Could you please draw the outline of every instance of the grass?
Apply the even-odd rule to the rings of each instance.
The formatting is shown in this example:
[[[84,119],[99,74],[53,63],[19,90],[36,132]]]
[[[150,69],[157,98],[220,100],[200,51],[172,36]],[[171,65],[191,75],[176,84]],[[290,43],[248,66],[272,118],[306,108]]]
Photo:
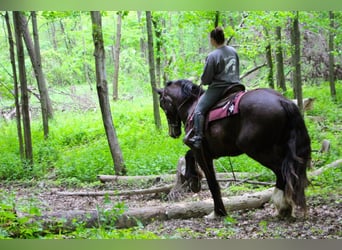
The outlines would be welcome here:
[[[66,112],[61,110],[56,111],[55,117],[50,123],[50,133],[48,141],[43,139],[42,125],[39,117],[34,117],[32,121],[32,134],[34,158],[34,165],[32,170],[27,169],[25,163],[21,162],[19,155],[15,121],[6,123],[0,119],[1,132],[0,137],[0,181],[30,183],[39,180],[51,180],[57,185],[72,186],[97,185],[97,174],[114,174],[113,165],[103,127],[101,115],[97,106],[86,111],[82,112],[76,108]],[[168,136],[165,115],[161,113],[163,130],[157,130],[154,125],[152,109],[152,102],[143,98],[137,98],[133,100],[122,100],[112,103],[112,114],[127,170],[129,175],[144,175],[168,173],[175,173],[179,157],[184,155],[187,149],[182,142],[182,136],[178,139],[173,139]],[[341,157],[341,136],[342,123],[341,102],[331,102],[328,83],[320,86],[305,86],[304,91],[304,97],[315,97],[314,109],[309,111],[305,115],[305,119],[312,142],[314,168],[319,168]],[[28,227],[25,217],[22,221],[15,219],[14,206],[33,216],[40,212],[34,202],[18,201],[14,194],[0,193],[1,199],[0,205],[1,223],[12,228],[0,227],[0,238],[11,238],[13,233],[17,233],[26,238],[111,238],[144,239],[159,238],[155,234],[146,231],[141,227],[119,230],[102,226],[98,228],[87,229],[80,224],[74,232],[67,234],[52,234],[48,232],[42,233],[39,223]],[[275,181],[275,177],[272,172],[245,155],[215,160],[215,165],[218,172],[230,172],[232,167],[237,172],[250,172],[258,174],[258,181]],[[337,168],[328,170],[321,175],[311,179],[312,184],[307,191],[308,196],[336,194],[339,198],[342,193],[340,185],[342,179],[341,168]],[[236,223],[228,218],[225,222],[226,227],[222,229],[208,229],[207,235],[219,235],[222,239],[235,233],[230,224]],[[255,190],[255,186],[251,185],[229,187],[229,195],[239,194],[248,191]],[[325,155],[317,152],[323,139],[328,139],[331,143],[331,151]],[[90,104],[96,104],[96,93],[89,94],[86,90],[87,86],[80,86],[79,94],[85,93]],[[73,107],[72,100],[62,100],[61,96],[53,95],[54,100],[57,104],[68,103],[68,107]],[[188,228],[177,229],[176,236],[188,235],[190,231]],[[338,100],[342,99],[342,87],[337,85]],[[266,226],[260,223],[261,229]],[[8,225],[8,221],[15,222]]]
[[[32,122],[32,134],[34,158],[35,165],[32,172],[28,174],[20,160],[19,156],[15,122],[6,123],[0,120],[0,125],[2,129],[0,148],[2,155],[0,159],[0,180],[15,180],[25,178],[43,178],[53,172],[58,180],[68,180],[75,183],[94,182],[98,174],[113,174],[113,164],[104,131],[100,112],[98,107],[84,112],[73,110],[68,112],[56,111],[54,120],[50,121],[50,134],[48,140],[44,140],[40,118],[36,117]],[[184,155],[187,148],[182,142],[182,136],[178,139],[173,139],[168,136],[165,115],[161,112],[163,130],[157,130],[154,124],[151,101],[144,98],[137,98],[133,100],[122,100],[112,103],[112,114],[124,160],[129,175],[145,175],[175,172],[179,157]],[[323,84],[319,86],[305,86],[304,91],[304,97],[315,97],[314,109],[309,111],[305,115],[306,123],[312,140],[313,156],[314,164],[318,167],[337,159],[341,154],[341,134],[342,122],[341,103],[331,103],[328,84]],[[230,172],[232,167],[236,172],[254,172],[261,173],[260,177],[262,181],[273,180],[273,173],[250,158],[244,155],[238,157],[222,158],[214,161],[218,172]],[[329,154],[320,155],[315,152],[319,149],[323,138],[331,141],[331,150]],[[96,93],[86,94],[89,103],[96,103]],[[77,93],[84,94],[88,86],[82,86]],[[61,97],[55,96],[56,103],[61,102]],[[337,94],[341,93],[342,89],[337,84]],[[312,117],[319,117],[319,122],[315,121]]]

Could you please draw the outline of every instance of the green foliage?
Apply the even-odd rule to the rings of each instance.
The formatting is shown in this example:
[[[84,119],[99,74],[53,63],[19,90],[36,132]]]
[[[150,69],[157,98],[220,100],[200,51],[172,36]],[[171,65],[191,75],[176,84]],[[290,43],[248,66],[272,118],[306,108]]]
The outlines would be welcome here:
[[[9,239],[13,238],[28,239],[34,239],[38,238],[45,239],[67,239],[71,238],[76,239],[155,239],[160,238],[151,232],[143,230],[144,229],[140,222],[139,226],[126,229],[117,229],[113,226],[118,217],[122,215],[126,208],[124,203],[117,203],[110,209],[105,209],[101,207],[97,207],[99,216],[98,227],[90,228],[85,228],[84,222],[73,221],[73,226],[75,226],[75,230],[71,232],[62,230],[65,221],[63,220],[57,222],[56,226],[60,228],[60,233],[56,234],[54,228],[46,229],[43,228],[43,221],[38,220],[37,217],[41,216],[41,212],[37,205],[37,201],[33,200],[18,200],[15,193],[11,193],[0,191],[0,239]]]
[[[32,115],[32,130],[34,165],[32,170],[28,169],[25,162],[20,159],[15,121],[5,122],[0,116],[0,177],[0,181],[51,179],[57,183],[69,186],[77,186],[96,183],[97,174],[113,174],[113,164],[109,150],[95,93],[89,91],[89,86],[94,86],[95,76],[90,16],[88,12],[69,11],[65,12],[46,11],[38,13],[39,30],[43,69],[51,90],[50,94],[54,104],[57,108],[54,120],[50,121],[50,137],[44,141],[41,122],[37,114]],[[122,32],[119,81],[119,96],[121,100],[112,104],[113,119],[126,166],[129,175],[145,175],[175,172],[178,159],[188,150],[182,143],[182,137],[176,140],[168,137],[165,116],[161,113],[163,129],[159,131],[154,126],[146,53],[141,53],[140,42],[144,40],[144,12],[140,24],[137,19],[136,12],[124,12]],[[215,11],[170,12],[159,11],[153,13],[155,18],[160,24],[162,52],[159,56],[162,62],[165,80],[193,77],[200,77],[205,57],[212,49],[209,44],[208,33],[213,27]],[[286,63],[290,57],[289,24],[288,19],[294,13],[281,11],[249,11],[243,27],[237,28],[245,12],[220,12],[220,23],[224,28],[227,37],[234,36],[231,44],[237,47],[241,60],[241,73],[264,62],[265,45],[269,43],[274,44],[274,26],[282,26],[283,38],[282,43]],[[303,88],[303,96],[316,98],[313,109],[306,112],[305,119],[311,139],[313,151],[312,156],[314,168],[318,168],[339,158],[342,154],[342,119],[341,106],[342,94],[341,82],[336,82],[337,102],[332,102],[329,91],[329,83],[309,78]],[[41,234],[40,224],[28,225],[28,217],[20,219],[16,216],[17,205],[14,196],[0,193],[0,238],[16,237],[33,238]],[[106,221],[117,218],[124,209],[124,204],[118,204],[114,210],[102,211],[101,227],[93,229],[85,229],[81,223],[75,232],[67,236],[71,238],[157,238],[157,236],[143,231],[143,226],[120,231],[109,227]],[[231,172],[231,167],[236,172],[250,172],[261,174],[256,178],[261,181],[275,181],[274,173],[245,155],[215,160],[215,165],[218,172]],[[7,37],[0,36],[0,48],[5,52],[0,55],[0,104],[2,109],[13,105],[11,70],[8,53]],[[337,185],[341,180],[341,169],[331,169],[320,176],[312,178],[312,185],[308,190],[308,195],[327,194],[334,192],[341,194],[341,190]],[[308,33],[325,37],[329,28],[328,12],[299,12],[301,27]],[[115,40],[116,12],[103,12],[103,31],[106,53],[108,82],[110,85],[113,72],[112,46]],[[338,65],[341,52],[341,12],[336,12],[335,56]],[[214,233],[223,238],[234,234],[234,218],[225,218],[225,229],[215,231],[208,229],[208,235]],[[266,86],[264,69],[260,69],[254,78],[245,83],[249,88]],[[255,189],[253,185],[231,186],[229,192],[234,194]],[[318,154],[323,138],[331,141],[331,151],[326,154]],[[39,213],[33,204],[27,204],[22,207],[30,216]],[[27,57],[28,82],[33,85],[34,75]],[[85,97],[76,104],[71,95],[85,93]],[[189,233],[190,229],[186,228],[178,230],[176,237]],[[34,96],[30,101],[33,109],[40,107],[38,102]],[[89,103],[96,107],[87,111],[80,109]],[[312,65],[303,66],[303,73],[313,69]],[[262,221],[259,225],[262,230],[266,230],[267,224]],[[289,87],[286,96],[292,99],[292,91]],[[290,72],[291,67],[288,63],[285,67],[285,73]],[[57,238],[63,236],[51,235],[46,237]],[[64,95],[57,95],[59,90]],[[76,94],[71,90],[77,89]],[[193,232],[194,238],[198,236]]]
[[[40,178],[52,174],[57,182],[69,185],[81,185],[85,182],[95,182],[97,174],[113,174],[113,166],[99,110],[84,112],[57,112],[54,120],[50,124],[50,136],[48,140],[44,140],[40,120],[33,120],[32,129],[34,152],[34,166],[32,171],[28,171],[23,165],[19,156],[15,122],[3,123],[2,129],[0,149],[3,153],[0,159],[0,179],[5,180]],[[159,131],[155,128],[153,118],[152,103],[141,98],[136,98],[132,100],[121,100],[112,104],[114,122],[125,162],[129,175],[144,175],[166,173],[175,173],[179,157],[183,156],[187,148],[182,142],[182,136],[178,139],[173,139],[168,136],[165,115],[161,113],[163,129]],[[320,86],[304,86],[304,97],[315,97],[314,109],[307,112],[305,118],[314,151],[312,155],[315,167],[319,167],[335,160],[341,155],[341,120],[340,103],[331,103],[328,83]],[[258,181],[275,181],[274,176],[272,172],[245,155],[237,157],[223,158],[214,161],[218,172],[231,172],[231,167],[236,172],[252,172],[259,174]],[[327,154],[322,155],[317,153],[324,138],[331,141],[331,151]],[[338,101],[340,99],[341,87],[337,84]]]
[[[18,204],[15,198],[15,194],[11,194],[3,192],[0,192],[0,239],[13,238],[23,238],[21,239],[36,238],[43,230],[40,221],[30,221],[35,216],[40,216],[40,210],[33,204]],[[28,214],[25,216],[17,216],[19,211]]]

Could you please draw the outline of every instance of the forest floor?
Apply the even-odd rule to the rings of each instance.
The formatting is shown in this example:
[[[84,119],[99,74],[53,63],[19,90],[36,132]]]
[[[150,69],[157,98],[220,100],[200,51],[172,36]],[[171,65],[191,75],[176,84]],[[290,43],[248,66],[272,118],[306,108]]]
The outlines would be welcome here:
[[[156,221],[144,226],[143,230],[150,231],[163,238],[171,239],[274,239],[278,238],[295,239],[342,239],[342,199],[340,195],[332,194],[325,197],[317,196],[310,196],[308,199],[308,215],[306,219],[286,220],[281,220],[275,216],[275,211],[272,204],[267,203],[261,208],[251,210],[237,211],[229,212],[229,216],[224,219],[211,220],[204,218],[178,219],[163,221]],[[127,208],[134,208],[152,206],[157,206],[170,203],[166,198],[166,194],[158,194],[123,196],[112,196],[108,197],[100,196],[59,196],[58,192],[100,191],[127,188],[127,186],[117,186],[113,184],[102,184],[94,187],[80,188],[67,188],[53,185],[46,182],[42,181],[34,184],[10,183],[0,183],[0,190],[5,193],[10,194],[15,194],[16,208],[31,206],[38,207],[43,215],[46,212],[59,212],[78,210],[86,211],[95,210],[99,207],[106,207],[110,203],[111,206],[118,202],[123,202]],[[210,198],[210,192],[205,190],[197,194],[187,193],[183,194],[180,202],[189,201],[196,201]]]

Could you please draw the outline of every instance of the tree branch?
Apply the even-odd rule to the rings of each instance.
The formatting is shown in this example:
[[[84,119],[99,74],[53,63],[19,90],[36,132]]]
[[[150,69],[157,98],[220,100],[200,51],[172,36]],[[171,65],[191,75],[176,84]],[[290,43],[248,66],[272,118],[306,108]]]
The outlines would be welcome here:
[[[263,64],[259,65],[243,74],[244,75],[240,76],[240,80],[241,80],[250,74],[259,69],[267,65],[267,64],[265,61]]]

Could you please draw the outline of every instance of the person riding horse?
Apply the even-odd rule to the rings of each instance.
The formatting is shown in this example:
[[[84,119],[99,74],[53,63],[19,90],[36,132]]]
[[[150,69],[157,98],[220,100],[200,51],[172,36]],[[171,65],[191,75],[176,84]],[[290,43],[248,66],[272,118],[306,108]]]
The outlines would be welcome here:
[[[184,138],[184,142],[191,145],[196,148],[200,148],[202,143],[205,116],[210,109],[222,96],[228,86],[234,84],[240,84],[239,71],[239,58],[237,52],[233,47],[225,45],[225,38],[223,29],[221,27],[217,27],[210,32],[210,39],[211,43],[216,49],[207,55],[206,61],[201,79],[202,85],[209,85],[206,91],[199,100],[194,112],[194,136],[190,138],[190,133]]]

